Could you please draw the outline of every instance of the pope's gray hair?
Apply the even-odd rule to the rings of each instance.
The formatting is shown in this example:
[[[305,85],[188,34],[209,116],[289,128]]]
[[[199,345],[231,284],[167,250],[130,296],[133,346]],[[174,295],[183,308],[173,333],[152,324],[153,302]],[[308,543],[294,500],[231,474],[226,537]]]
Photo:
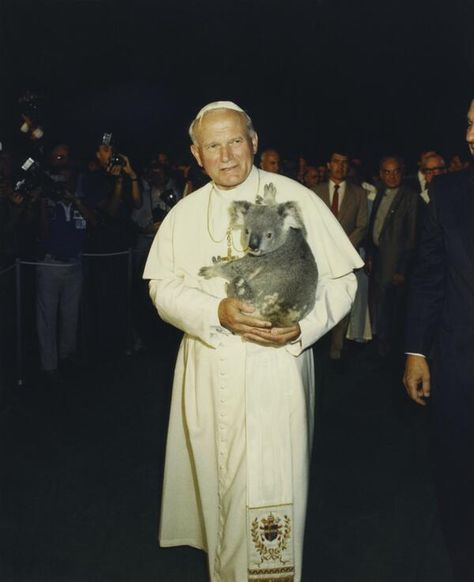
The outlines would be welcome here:
[[[204,117],[208,112],[222,110],[230,110],[234,111],[240,115],[244,121],[247,133],[249,137],[253,137],[256,133],[251,118],[245,111],[236,104],[230,101],[216,101],[208,104],[201,109],[189,126],[189,135],[193,144],[197,144],[197,131],[201,125]]]

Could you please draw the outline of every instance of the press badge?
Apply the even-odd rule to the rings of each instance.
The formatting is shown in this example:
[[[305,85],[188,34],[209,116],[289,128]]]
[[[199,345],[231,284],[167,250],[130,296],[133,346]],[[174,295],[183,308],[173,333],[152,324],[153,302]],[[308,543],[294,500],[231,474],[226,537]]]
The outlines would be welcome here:
[[[83,230],[86,229],[86,221],[78,210],[74,210],[73,215],[73,219],[75,224],[75,228],[79,230]]]

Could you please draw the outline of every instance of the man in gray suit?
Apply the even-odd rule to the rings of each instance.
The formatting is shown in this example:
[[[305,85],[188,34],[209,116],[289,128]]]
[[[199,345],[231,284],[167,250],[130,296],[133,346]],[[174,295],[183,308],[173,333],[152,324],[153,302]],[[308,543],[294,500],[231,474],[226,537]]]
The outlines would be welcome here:
[[[329,180],[317,185],[312,189],[323,200],[332,211],[336,217],[355,248],[358,249],[366,235],[368,226],[368,209],[367,194],[364,189],[346,180],[349,168],[349,157],[343,150],[339,151],[335,150],[331,155],[327,164]],[[331,333],[330,358],[336,361],[340,360],[349,319],[349,315],[334,327]]]
[[[402,161],[396,156],[386,156],[380,162],[380,177],[382,184],[375,199],[369,227],[369,253],[368,262],[372,283],[372,305],[379,355],[383,357],[401,350],[406,292],[406,286],[415,247],[416,237],[418,194],[402,183]]]

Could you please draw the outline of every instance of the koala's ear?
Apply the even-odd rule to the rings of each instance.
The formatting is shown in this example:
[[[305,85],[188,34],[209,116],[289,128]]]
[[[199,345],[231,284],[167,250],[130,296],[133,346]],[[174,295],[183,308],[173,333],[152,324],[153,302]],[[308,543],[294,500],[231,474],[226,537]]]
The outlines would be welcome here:
[[[240,226],[244,224],[244,220],[251,206],[251,203],[246,201],[235,201],[230,205],[230,210],[231,223],[236,226]]]
[[[278,213],[282,218],[285,229],[292,228],[298,229],[302,230],[304,236],[306,236],[306,231],[299,207],[297,203],[292,201],[289,201],[278,205]]]

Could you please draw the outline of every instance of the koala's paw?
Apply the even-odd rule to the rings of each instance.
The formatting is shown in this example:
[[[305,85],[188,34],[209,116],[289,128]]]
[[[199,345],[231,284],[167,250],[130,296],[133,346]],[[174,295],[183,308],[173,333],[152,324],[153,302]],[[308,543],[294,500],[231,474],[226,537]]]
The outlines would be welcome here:
[[[198,275],[202,277],[208,279],[212,278],[213,274],[213,267],[211,266],[206,266],[208,267],[204,267],[200,268]]]
[[[212,258],[212,262],[213,264],[217,264],[224,263],[225,262],[223,258],[220,256],[213,256]]]

